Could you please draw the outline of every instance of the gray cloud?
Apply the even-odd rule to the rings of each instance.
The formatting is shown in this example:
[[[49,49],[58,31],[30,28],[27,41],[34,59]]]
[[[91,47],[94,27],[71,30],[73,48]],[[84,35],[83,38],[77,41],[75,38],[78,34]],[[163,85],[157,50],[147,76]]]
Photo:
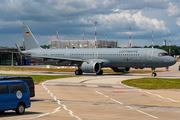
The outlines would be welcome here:
[[[179,29],[180,22],[180,18],[178,18],[180,15],[180,10],[178,7],[180,2],[177,0],[112,0],[66,0],[68,1],[60,0],[5,0],[0,2],[0,11],[1,15],[0,20],[0,35],[3,36],[3,39],[11,39],[5,35],[12,36],[19,38],[23,37],[19,35],[22,34],[21,27],[22,23],[24,22],[29,26],[31,30],[37,37],[41,43],[48,44],[49,39],[54,37],[56,33],[56,26],[59,26],[59,31],[60,39],[82,39],[82,29],[85,29],[85,39],[94,39],[94,21],[97,20],[98,21],[97,28],[97,34],[99,39],[105,39],[105,34],[108,34],[108,39],[113,39],[124,40],[128,39],[129,32],[129,25],[132,29],[132,38],[138,40],[144,39],[151,40],[151,31],[154,30],[156,39],[160,40],[170,32],[171,32],[174,38],[180,38],[178,33]],[[7,43],[8,44],[14,45],[14,43]],[[176,44],[180,45],[179,43]]]

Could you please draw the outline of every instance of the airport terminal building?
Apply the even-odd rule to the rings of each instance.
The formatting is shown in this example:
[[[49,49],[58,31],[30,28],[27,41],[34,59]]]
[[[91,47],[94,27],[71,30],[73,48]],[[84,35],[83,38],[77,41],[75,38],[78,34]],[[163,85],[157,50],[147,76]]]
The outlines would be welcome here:
[[[18,49],[10,48],[3,48],[1,49],[0,50],[0,65],[11,66],[9,65],[13,66],[24,65],[29,65],[28,60],[23,57],[20,55],[19,54],[17,50]],[[22,50],[24,50],[23,48]]]

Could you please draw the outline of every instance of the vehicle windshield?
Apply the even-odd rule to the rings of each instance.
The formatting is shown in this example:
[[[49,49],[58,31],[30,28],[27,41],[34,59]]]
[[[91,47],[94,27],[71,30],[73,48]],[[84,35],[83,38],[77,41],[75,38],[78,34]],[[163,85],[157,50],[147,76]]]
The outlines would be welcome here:
[[[159,53],[158,56],[160,57],[165,56],[169,56],[168,53]]]

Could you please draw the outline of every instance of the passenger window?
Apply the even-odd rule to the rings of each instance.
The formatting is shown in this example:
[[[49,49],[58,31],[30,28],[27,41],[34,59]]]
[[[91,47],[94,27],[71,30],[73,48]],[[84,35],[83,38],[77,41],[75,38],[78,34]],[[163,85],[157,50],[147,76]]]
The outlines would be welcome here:
[[[10,87],[11,93],[16,93],[17,91],[26,92],[26,88],[24,84],[23,83],[21,84],[10,84]]]
[[[4,84],[5,85],[0,85],[0,94],[9,94],[9,92],[8,85]]]

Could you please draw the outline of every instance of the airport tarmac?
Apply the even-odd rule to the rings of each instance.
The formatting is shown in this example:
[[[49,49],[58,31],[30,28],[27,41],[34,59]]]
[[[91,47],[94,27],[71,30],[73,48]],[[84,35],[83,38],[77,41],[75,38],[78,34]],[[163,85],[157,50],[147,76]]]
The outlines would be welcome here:
[[[25,115],[16,115],[14,111],[9,111],[2,115],[0,115],[0,119],[6,120],[6,119],[10,120],[19,119],[23,120],[25,119],[54,120],[54,119],[71,120],[117,120],[121,119],[126,120],[151,120],[155,119],[164,120],[178,120],[180,117],[180,90],[148,90],[140,89],[128,86],[121,84],[121,81],[129,79],[139,78],[146,77],[152,77],[149,73],[147,74],[127,74],[123,75],[113,74],[106,74],[101,76],[97,76],[93,74],[86,74],[81,77],[69,78],[62,79],[50,80],[43,82],[36,86],[36,96],[31,99],[32,105],[29,109],[26,109]],[[169,72],[158,73],[158,77],[173,78],[180,78],[180,71],[178,71],[178,67],[179,63],[176,63],[175,65],[169,68]],[[34,74],[40,74],[39,72]]]

